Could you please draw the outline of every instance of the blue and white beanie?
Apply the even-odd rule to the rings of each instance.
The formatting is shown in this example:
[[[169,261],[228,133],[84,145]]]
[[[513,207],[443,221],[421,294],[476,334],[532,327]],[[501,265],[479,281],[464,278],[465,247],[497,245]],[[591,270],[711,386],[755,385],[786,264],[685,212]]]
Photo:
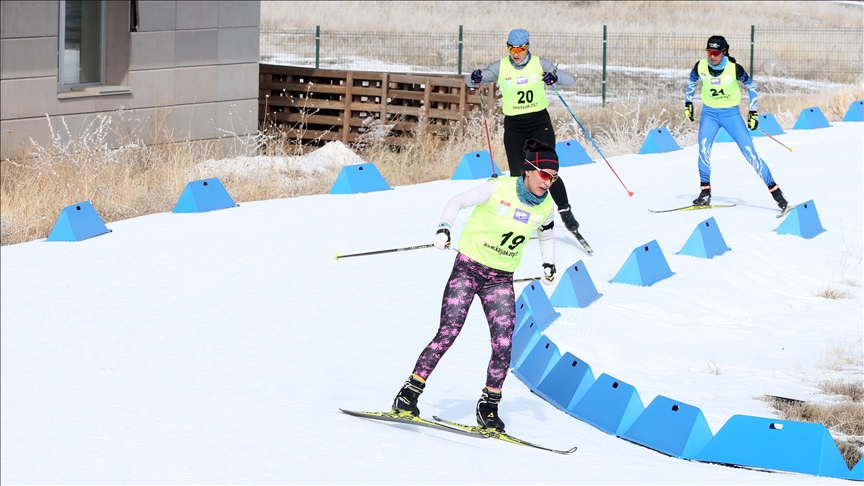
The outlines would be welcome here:
[[[510,32],[507,41],[508,45],[516,47],[530,44],[529,43],[529,32],[526,30],[521,28],[510,30]]]

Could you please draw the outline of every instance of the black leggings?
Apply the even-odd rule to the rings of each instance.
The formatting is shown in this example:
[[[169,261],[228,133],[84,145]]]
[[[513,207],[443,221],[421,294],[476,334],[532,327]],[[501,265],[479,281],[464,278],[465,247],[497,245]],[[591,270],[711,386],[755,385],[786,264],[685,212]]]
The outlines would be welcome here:
[[[511,176],[522,176],[524,172],[524,164],[525,156],[524,145],[529,138],[533,138],[551,147],[555,148],[556,140],[549,113],[545,109],[539,112],[510,116],[505,116],[503,140]],[[569,207],[569,201],[563,181],[560,177],[550,188],[549,192],[559,209]]]

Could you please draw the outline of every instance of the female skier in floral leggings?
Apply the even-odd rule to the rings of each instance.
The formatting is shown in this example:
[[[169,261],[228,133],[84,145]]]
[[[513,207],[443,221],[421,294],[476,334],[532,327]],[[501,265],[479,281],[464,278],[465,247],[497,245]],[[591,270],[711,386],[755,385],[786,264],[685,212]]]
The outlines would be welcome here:
[[[479,425],[503,431],[505,427],[498,414],[501,392],[510,364],[513,332],[515,325],[515,295],[513,287],[513,273],[520,263],[523,249],[534,230],[538,231],[544,273],[542,281],[550,285],[555,279],[553,218],[552,213],[554,204],[548,194],[549,187],[557,180],[558,158],[553,148],[530,138],[526,143],[524,173],[522,177],[492,179],[480,186],[452,198],[445,207],[434,241],[435,248],[446,250],[450,244],[450,230],[459,210],[476,205],[459,239],[459,253],[444,291],[438,332],[419,357],[412,373],[394,400],[393,413],[419,415],[418,400],[427,379],[461,331],[475,295],[479,295],[490,329],[492,352],[487,370],[486,385],[477,404],[477,420]]]

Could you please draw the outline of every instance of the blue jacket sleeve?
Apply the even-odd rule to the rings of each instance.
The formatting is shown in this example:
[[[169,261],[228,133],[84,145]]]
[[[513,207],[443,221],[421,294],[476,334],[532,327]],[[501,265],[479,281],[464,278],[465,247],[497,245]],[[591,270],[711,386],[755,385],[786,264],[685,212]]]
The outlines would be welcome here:
[[[694,97],[695,91],[699,78],[697,69],[698,61],[692,69],[689,76],[689,80],[687,85],[685,97],[685,102],[692,102]]]
[[[736,63],[736,77],[738,81],[741,81],[748,91],[749,103],[749,111],[758,111],[758,94],[756,88],[755,83],[742,66]]]

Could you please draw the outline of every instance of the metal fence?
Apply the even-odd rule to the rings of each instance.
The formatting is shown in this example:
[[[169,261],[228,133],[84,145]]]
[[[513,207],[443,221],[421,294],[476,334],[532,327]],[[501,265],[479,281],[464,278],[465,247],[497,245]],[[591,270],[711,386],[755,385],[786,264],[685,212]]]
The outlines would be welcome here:
[[[531,32],[531,52],[554,62],[577,79],[577,85],[566,90],[584,102],[601,104],[611,100],[658,98],[682,99],[690,69],[704,55],[705,41],[715,32],[654,34],[608,31],[605,25],[593,32],[573,33]],[[316,68],[411,73],[464,74],[505,57],[507,32],[463,30],[450,34],[341,31],[327,31],[316,29],[261,30],[260,59],[264,63]],[[833,86],[864,82],[864,29],[822,29],[768,28],[751,26],[749,31],[724,34],[730,45],[730,54],[755,78],[760,90],[774,93],[817,92]]]

